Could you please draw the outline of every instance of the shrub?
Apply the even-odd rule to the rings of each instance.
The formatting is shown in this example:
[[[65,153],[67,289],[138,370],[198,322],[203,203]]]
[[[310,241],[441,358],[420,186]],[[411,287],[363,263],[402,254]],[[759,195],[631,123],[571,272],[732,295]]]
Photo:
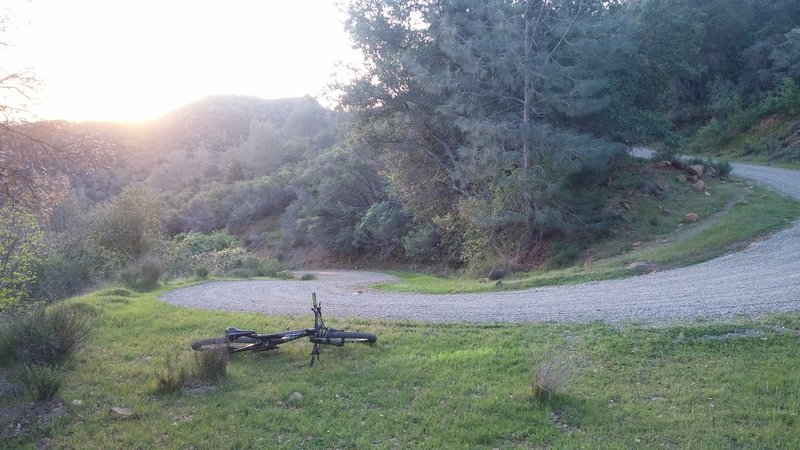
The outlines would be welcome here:
[[[208,381],[216,381],[222,378],[226,375],[229,361],[229,355],[226,349],[222,348],[212,350],[195,352],[195,378],[199,381],[207,382]]]
[[[155,383],[155,392],[163,394],[173,392],[186,385],[189,378],[188,373],[184,365],[180,363],[177,356],[169,356],[164,359],[163,365],[156,368],[154,373]]]
[[[315,274],[311,273],[304,273],[300,278],[301,281],[307,281],[316,280],[317,278]]]
[[[207,278],[210,272],[209,268],[206,266],[201,264],[201,265],[196,266],[194,270],[195,274],[198,278],[203,279]]]
[[[23,365],[18,369],[17,378],[23,389],[32,401],[39,401],[48,400],[54,398],[64,384],[64,374],[52,366],[35,366]]]
[[[0,336],[0,357],[6,361],[16,361],[24,365],[38,366],[51,365],[62,362],[79,349],[91,332],[93,311],[73,305],[65,305],[61,304],[47,308],[40,306],[35,306],[28,310],[21,310],[9,315],[4,318]]]
[[[568,363],[565,359],[556,357],[540,365],[534,373],[532,380],[532,394],[534,399],[540,401],[545,399],[549,401],[555,393],[564,383],[572,371],[572,365]]]
[[[159,258],[152,256],[148,256],[142,258],[129,266],[120,273],[119,277],[121,282],[130,288],[140,292],[149,292],[158,287],[159,281],[164,273],[164,268]]]

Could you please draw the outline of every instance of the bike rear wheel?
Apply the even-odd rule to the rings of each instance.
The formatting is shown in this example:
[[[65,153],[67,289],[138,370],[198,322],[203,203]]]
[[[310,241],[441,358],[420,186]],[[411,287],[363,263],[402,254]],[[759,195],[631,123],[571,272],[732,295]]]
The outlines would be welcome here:
[[[218,338],[212,338],[199,340],[192,343],[191,348],[196,351],[216,351],[232,353],[243,351],[261,349],[262,346],[258,344],[255,339],[245,337],[241,337],[235,341],[232,342],[223,337]]]
[[[361,332],[335,331],[331,331],[322,336],[313,336],[309,338],[313,342],[323,344],[338,345],[342,345],[345,343],[373,343],[377,341],[377,338],[374,334]]]

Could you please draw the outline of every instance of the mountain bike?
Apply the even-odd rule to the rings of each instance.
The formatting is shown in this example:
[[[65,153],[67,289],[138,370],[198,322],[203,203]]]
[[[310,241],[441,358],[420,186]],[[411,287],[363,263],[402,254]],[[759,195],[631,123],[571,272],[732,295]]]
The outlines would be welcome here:
[[[374,334],[369,333],[329,328],[325,323],[322,317],[322,307],[321,302],[317,303],[316,294],[312,292],[312,311],[314,315],[314,327],[310,328],[265,334],[260,334],[253,330],[241,330],[235,327],[228,327],[223,337],[198,340],[191,344],[192,349],[198,351],[221,351],[229,353],[237,353],[247,351],[267,351],[277,349],[279,345],[307,336],[313,344],[310,366],[319,360],[320,344],[342,346],[346,343],[356,342],[373,344],[378,340]]]

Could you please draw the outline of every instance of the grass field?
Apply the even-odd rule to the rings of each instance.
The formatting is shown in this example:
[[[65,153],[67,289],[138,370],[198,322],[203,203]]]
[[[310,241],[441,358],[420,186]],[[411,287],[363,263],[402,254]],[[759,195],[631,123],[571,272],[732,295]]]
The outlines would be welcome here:
[[[312,316],[294,318],[188,310],[159,302],[156,294],[121,296],[109,290],[73,300],[96,312],[94,335],[74,360],[61,395],[68,411],[48,426],[33,427],[26,435],[4,441],[5,448],[34,448],[46,438],[52,448],[664,448],[800,448],[800,357],[800,315],[793,314],[727,324],[693,324],[653,329],[630,325],[618,329],[602,323],[579,325],[546,324],[436,325],[419,323],[339,320],[335,311],[327,311],[332,326],[377,333],[378,344],[324,348],[319,364],[308,368],[310,344],[298,340],[274,352],[233,357],[226,378],[205,389],[157,393],[155,372],[165,369],[168,360],[186,363],[194,357],[188,347],[191,340],[218,335],[228,324],[268,331],[307,326]],[[543,368],[554,368],[563,383],[551,398],[533,399],[533,374]],[[128,408],[133,415],[125,419],[109,411],[113,407]],[[25,399],[4,399],[6,406]]]

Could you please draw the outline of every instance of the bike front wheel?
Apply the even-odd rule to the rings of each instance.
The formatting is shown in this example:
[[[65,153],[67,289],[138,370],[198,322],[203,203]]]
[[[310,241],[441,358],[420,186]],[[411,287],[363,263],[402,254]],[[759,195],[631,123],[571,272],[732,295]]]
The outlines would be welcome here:
[[[319,336],[314,336],[310,337],[311,341],[316,343],[336,345],[342,345],[345,343],[376,343],[377,338],[374,334],[362,332],[334,331],[331,331]]]

